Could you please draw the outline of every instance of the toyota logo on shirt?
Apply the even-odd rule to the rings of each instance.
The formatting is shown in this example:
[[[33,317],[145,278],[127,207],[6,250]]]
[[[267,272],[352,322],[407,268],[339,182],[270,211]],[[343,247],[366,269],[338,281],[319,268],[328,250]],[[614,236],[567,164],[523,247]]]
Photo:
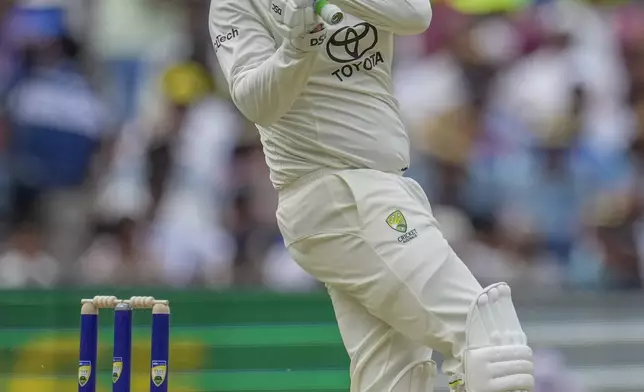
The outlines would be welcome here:
[[[328,39],[326,48],[329,58],[334,61],[341,64],[352,62],[360,59],[369,51],[375,47],[378,41],[378,31],[374,26],[366,22],[362,22],[352,26],[347,26],[342,28],[337,31]]]

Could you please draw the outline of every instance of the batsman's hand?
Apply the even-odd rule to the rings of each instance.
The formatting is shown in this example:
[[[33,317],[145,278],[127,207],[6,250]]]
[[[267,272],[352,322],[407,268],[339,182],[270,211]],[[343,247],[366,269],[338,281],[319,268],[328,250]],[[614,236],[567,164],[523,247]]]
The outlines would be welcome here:
[[[270,12],[272,16],[278,24],[285,37],[296,49],[306,52],[316,51],[320,49],[326,39],[326,27],[323,21],[315,12],[313,1],[309,0],[271,0],[270,5]]]

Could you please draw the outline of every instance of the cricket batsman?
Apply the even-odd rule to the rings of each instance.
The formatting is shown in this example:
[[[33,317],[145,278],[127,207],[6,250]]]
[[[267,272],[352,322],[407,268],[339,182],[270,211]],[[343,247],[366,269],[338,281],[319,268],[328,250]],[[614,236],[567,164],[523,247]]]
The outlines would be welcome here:
[[[332,300],[341,334],[351,360],[351,392],[432,392],[437,368],[431,358],[433,349],[444,355],[443,371],[450,376],[450,388],[456,392],[520,392],[533,390],[532,353],[513,306],[510,288],[504,282],[482,288],[441,234],[426,196],[417,182],[403,176],[409,165],[410,143],[392,90],[393,35],[413,35],[427,30],[433,13],[428,0],[329,0],[316,3],[312,0],[212,0],[209,18],[211,38],[234,103],[247,118],[257,124],[274,186],[279,190],[278,223],[289,252],[300,266],[325,284]],[[326,5],[342,11],[345,16],[326,23],[323,18]]]

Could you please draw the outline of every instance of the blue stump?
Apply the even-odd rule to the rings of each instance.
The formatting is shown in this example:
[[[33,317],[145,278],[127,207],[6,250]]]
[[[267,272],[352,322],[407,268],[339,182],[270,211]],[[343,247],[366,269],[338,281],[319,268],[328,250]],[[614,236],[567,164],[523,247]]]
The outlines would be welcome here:
[[[113,392],[130,392],[131,388],[132,345],[132,320],[133,313],[131,308],[128,304],[122,303],[117,305],[115,309],[113,359],[112,374]]]
[[[78,392],[96,392],[96,372],[98,344],[98,309],[91,304],[84,304],[81,310],[80,343],[79,368],[78,373]]]
[[[151,369],[150,392],[168,392],[169,361],[169,343],[170,321],[170,310],[168,306],[164,305],[155,305],[152,312],[152,332],[151,355]]]

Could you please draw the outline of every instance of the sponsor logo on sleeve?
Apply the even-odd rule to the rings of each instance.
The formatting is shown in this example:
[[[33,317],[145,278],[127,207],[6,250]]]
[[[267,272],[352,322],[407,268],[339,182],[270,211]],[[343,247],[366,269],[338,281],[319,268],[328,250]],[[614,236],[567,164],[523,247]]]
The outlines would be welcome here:
[[[232,30],[224,34],[220,34],[216,35],[213,39],[213,43],[215,51],[216,53],[222,46],[222,45],[229,41],[231,41],[238,37],[240,33],[238,29],[234,28]]]

